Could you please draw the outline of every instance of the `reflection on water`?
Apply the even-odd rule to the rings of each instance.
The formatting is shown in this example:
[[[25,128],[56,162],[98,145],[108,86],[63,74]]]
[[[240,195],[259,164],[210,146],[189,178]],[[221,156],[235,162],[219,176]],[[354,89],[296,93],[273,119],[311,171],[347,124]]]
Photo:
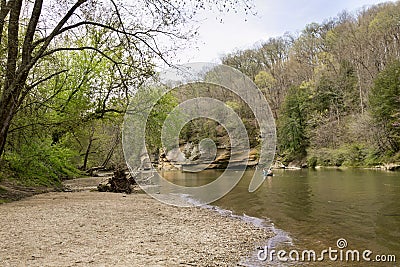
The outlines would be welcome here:
[[[217,178],[222,174],[222,171],[213,171],[205,170],[207,171],[197,172],[183,172],[169,171],[165,171],[161,172],[161,175],[166,179],[174,184],[183,186],[192,187],[205,185],[213,181]]]
[[[260,189],[254,193],[248,193],[248,186],[254,171],[246,171],[245,175],[238,185],[227,195],[214,203],[219,207],[233,211],[237,214],[244,214],[255,217],[269,219],[279,228],[290,233],[294,244],[300,248],[319,250],[330,247],[335,247],[337,239],[343,238],[347,240],[349,249],[371,250],[376,254],[395,254],[400,259],[400,173],[393,173],[378,171],[349,169],[344,171],[330,170],[275,171],[275,176],[266,178]],[[174,172],[164,173],[164,177],[177,184],[189,186],[205,185],[221,175],[220,171],[205,171],[200,173],[186,173]]]

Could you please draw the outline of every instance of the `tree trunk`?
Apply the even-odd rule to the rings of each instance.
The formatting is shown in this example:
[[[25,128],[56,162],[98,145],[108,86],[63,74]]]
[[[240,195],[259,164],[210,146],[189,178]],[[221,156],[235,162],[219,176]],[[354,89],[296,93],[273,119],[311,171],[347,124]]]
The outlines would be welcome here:
[[[118,131],[116,139],[112,147],[108,153],[107,156],[102,165],[102,167],[106,167],[106,166],[109,162],[110,161],[112,156],[114,153],[115,149],[118,145],[120,142],[120,131]]]
[[[7,29],[7,60],[5,66],[5,76],[3,88],[0,88],[1,93],[0,98],[0,158],[4,151],[7,137],[10,126],[19,106],[30,89],[24,89],[29,73],[32,68],[44,54],[50,43],[59,32],[78,7],[88,0],[78,0],[68,11],[53,30],[50,35],[45,38],[43,44],[34,57],[32,57],[33,41],[36,30],[42,9],[43,0],[35,0],[29,22],[27,26],[22,47],[20,48],[20,36],[19,32],[20,26],[20,17],[23,0],[8,0],[10,1],[1,0],[0,5],[0,44],[2,41],[4,27]],[[6,25],[6,19],[9,15],[8,24]]]
[[[3,153],[5,148],[6,141],[10,124],[14,114],[11,111],[11,105],[7,104],[2,101],[0,101],[0,158]]]
[[[10,125],[16,111],[16,106],[18,102],[21,88],[20,87],[16,75],[18,52],[19,20],[22,4],[22,0],[10,1],[9,8],[10,6],[8,29],[7,58],[4,87],[0,99],[0,156],[3,154]],[[4,3],[2,3],[2,10],[4,7]]]
[[[82,169],[84,171],[86,171],[87,167],[88,158],[90,151],[92,143],[93,140],[90,138],[89,142],[85,155],[83,164]]]
[[[94,131],[94,126],[92,126],[92,130],[91,134],[89,138],[89,141],[86,151],[83,164],[82,169],[82,170],[86,171],[87,167],[88,157],[89,156],[92,144],[95,139],[93,139]]]
[[[361,76],[358,64],[357,65],[357,75],[359,91],[360,103],[361,114],[364,114],[364,107],[363,96],[363,92]]]

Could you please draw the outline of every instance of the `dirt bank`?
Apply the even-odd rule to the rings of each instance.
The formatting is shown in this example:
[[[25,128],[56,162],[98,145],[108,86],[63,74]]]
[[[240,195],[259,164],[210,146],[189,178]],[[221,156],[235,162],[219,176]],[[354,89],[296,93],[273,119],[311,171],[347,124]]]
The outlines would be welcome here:
[[[128,195],[82,191],[80,192],[55,192],[38,195],[16,202],[0,205],[1,226],[0,231],[0,266],[235,266],[244,257],[248,256],[258,245],[263,245],[271,233],[235,218],[223,216],[213,211],[200,208],[181,208],[164,205],[144,194],[134,194]]]

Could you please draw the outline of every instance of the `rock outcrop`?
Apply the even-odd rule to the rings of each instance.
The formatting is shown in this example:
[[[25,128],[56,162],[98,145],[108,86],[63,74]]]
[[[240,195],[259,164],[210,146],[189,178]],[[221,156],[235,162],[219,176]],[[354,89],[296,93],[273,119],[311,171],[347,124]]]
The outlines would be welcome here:
[[[392,163],[393,164],[387,164],[383,167],[387,170],[390,171],[395,171],[400,170],[400,164],[396,164]]]
[[[158,163],[158,169],[169,170],[196,171],[207,169],[223,169],[229,166],[233,168],[238,167],[252,167],[258,164],[258,153],[256,149],[251,149],[249,154],[247,150],[238,150],[237,152],[231,153],[231,149],[222,147],[216,148],[217,147],[205,149],[201,146],[188,143],[178,148],[173,149],[169,151],[162,150],[160,153]]]

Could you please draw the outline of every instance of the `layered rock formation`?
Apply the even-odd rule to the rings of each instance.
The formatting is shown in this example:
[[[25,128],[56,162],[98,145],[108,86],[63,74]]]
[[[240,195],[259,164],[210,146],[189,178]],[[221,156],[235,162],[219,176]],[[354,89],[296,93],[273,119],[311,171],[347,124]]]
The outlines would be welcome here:
[[[216,147],[209,149],[203,149],[201,146],[188,143],[183,146],[167,151],[161,150],[157,164],[159,169],[168,170],[179,170],[192,172],[205,169],[225,169],[228,165],[233,168],[238,167],[252,167],[258,164],[258,153],[255,149],[251,149],[249,154],[247,150],[238,150],[231,155],[231,149],[222,147],[216,148]]]

